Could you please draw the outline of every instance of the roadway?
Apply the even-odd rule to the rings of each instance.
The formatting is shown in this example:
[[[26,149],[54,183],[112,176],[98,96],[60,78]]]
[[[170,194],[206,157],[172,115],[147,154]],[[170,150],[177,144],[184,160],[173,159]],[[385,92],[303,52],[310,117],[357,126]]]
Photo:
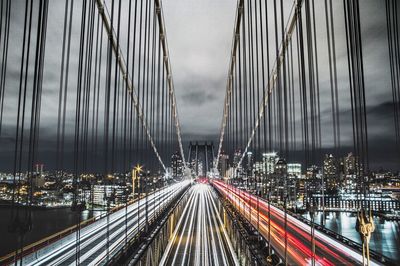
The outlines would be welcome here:
[[[214,180],[213,183],[216,189],[220,191],[223,196],[227,198],[244,217],[268,240],[269,236],[269,227],[268,222],[271,221],[270,230],[271,245],[281,257],[285,257],[285,247],[287,247],[287,263],[293,265],[304,265],[311,264],[314,256],[316,265],[349,265],[362,264],[362,256],[358,251],[315,229],[315,254],[313,257],[311,234],[311,227],[303,222],[288,214],[286,217],[286,231],[285,228],[285,213],[281,210],[270,204],[265,200],[229,185],[219,180]],[[371,260],[371,265],[380,265],[375,262]]]
[[[22,260],[22,265],[76,265],[77,263],[81,265],[96,265],[105,263],[113,255],[117,253],[125,244],[125,239],[134,237],[137,233],[145,227],[146,223],[145,211],[147,204],[148,216],[148,220],[152,219],[162,207],[167,206],[169,202],[173,199],[183,190],[189,186],[190,181],[182,181],[182,182],[172,185],[141,199],[125,208],[105,216],[100,217],[94,222],[81,229],[79,241],[77,241],[77,234],[74,232],[51,244],[33,253],[26,255]],[[76,257],[78,249],[80,255],[78,261]]]
[[[197,184],[191,188],[189,199],[177,224],[161,260],[160,265],[239,265],[231,243],[225,229],[217,207],[217,199],[215,194],[209,185],[203,184]]]

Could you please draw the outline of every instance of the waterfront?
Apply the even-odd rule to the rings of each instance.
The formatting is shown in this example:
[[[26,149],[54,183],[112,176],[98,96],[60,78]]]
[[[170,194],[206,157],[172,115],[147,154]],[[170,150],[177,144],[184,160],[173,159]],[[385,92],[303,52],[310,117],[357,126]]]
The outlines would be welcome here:
[[[58,208],[54,209],[32,209],[32,220],[33,226],[31,231],[27,233],[24,239],[24,246],[28,245],[76,224],[77,218],[77,214],[69,208]],[[0,232],[2,240],[0,243],[0,256],[6,255],[15,250],[18,244],[18,239],[16,234],[8,231],[8,228],[10,224],[11,208],[6,206],[0,206],[0,226],[1,230]],[[82,220],[88,219],[94,215],[99,215],[102,211],[84,211],[82,214]],[[20,213],[24,216],[24,210],[20,208]]]
[[[375,230],[372,234],[370,244],[371,249],[392,259],[398,263],[400,263],[400,251],[398,247],[400,246],[400,221],[386,221],[378,217],[374,217],[375,226]],[[325,227],[356,242],[361,244],[361,240],[359,235],[355,228],[356,220],[357,218],[355,213],[335,212],[326,212],[326,220]],[[322,211],[315,214],[315,222],[321,224]],[[310,219],[308,215],[303,216]]]

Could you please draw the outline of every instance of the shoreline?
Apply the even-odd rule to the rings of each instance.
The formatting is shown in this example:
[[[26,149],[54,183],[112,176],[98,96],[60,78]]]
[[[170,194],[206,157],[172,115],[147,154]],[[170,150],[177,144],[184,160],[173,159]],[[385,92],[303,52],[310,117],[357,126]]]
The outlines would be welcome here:
[[[52,206],[34,205],[29,206],[18,203],[17,202],[14,206],[14,207],[24,209],[31,208],[37,210],[56,209],[60,209],[69,208],[72,206],[70,205],[66,205]],[[0,208],[8,208],[13,206],[11,202],[2,200],[0,200]]]

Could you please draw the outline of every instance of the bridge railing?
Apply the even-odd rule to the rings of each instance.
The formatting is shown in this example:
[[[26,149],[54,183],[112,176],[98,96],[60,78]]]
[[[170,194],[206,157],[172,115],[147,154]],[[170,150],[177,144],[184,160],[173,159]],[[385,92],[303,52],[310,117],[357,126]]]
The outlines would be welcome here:
[[[153,213],[148,222],[150,235],[146,234],[147,242],[144,246],[140,247],[143,243],[142,242],[138,243],[141,250],[137,253],[135,253],[135,258],[143,256],[143,252],[147,249],[149,244],[153,241],[155,236],[159,231],[158,231],[167,221],[171,213],[173,213],[176,207],[177,206],[182,203],[182,199],[187,195],[187,189],[184,189],[173,198],[168,198],[168,202],[164,204],[158,213]],[[138,242],[137,240],[142,237],[141,233],[144,233],[144,229],[145,221],[143,221],[135,230],[128,235],[127,239],[129,239],[126,246],[122,248],[121,247],[123,240],[119,241],[117,245],[110,251],[111,258],[108,262],[109,264],[116,265],[122,260],[127,259],[123,257],[128,253],[129,255],[130,248]],[[155,231],[151,228],[158,227]],[[104,256],[100,261],[104,260],[105,258]],[[128,264],[131,265],[131,260]],[[189,188],[190,184],[186,187]],[[133,265],[137,265],[134,262]],[[124,264],[127,262],[125,260]],[[148,240],[151,239],[151,241]]]

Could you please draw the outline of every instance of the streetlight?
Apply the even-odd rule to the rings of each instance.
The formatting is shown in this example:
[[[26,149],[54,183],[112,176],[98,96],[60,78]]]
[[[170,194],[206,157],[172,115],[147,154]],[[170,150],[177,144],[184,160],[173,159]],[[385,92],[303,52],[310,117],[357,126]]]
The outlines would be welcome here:
[[[138,178],[137,174],[141,172],[142,172],[142,166],[141,166],[138,164],[133,168],[132,173],[132,188],[133,198],[135,194],[135,184],[137,178],[138,180]],[[138,190],[140,187],[140,177],[139,175]]]

